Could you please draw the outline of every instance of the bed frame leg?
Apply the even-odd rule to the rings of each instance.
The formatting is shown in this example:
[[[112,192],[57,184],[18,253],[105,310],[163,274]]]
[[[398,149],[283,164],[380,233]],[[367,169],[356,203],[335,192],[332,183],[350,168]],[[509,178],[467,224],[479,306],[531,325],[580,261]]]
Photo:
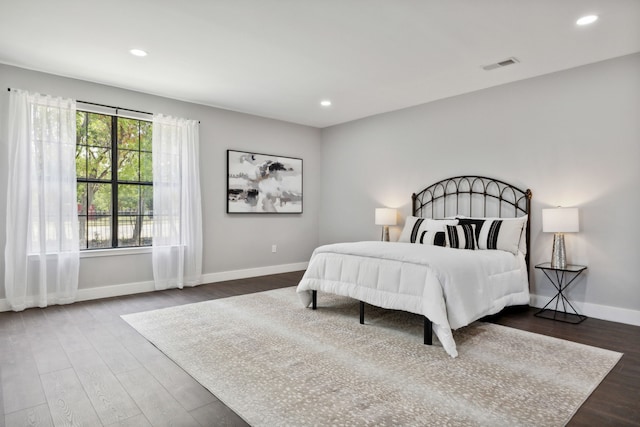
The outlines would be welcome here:
[[[365,303],[362,301],[361,300],[359,305],[360,307],[360,321],[359,319],[360,324],[364,324],[364,309]]]
[[[432,345],[432,323],[425,315],[424,320],[424,344],[427,345]]]
[[[312,290],[312,309],[315,310],[317,309],[317,290]]]

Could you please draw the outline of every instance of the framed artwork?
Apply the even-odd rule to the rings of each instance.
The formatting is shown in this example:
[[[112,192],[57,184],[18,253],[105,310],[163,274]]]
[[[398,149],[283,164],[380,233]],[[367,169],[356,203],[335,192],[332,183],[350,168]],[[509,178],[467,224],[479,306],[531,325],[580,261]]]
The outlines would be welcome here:
[[[281,213],[303,213],[303,164],[302,159],[273,155],[230,150],[227,150],[227,213],[262,213],[266,214]]]

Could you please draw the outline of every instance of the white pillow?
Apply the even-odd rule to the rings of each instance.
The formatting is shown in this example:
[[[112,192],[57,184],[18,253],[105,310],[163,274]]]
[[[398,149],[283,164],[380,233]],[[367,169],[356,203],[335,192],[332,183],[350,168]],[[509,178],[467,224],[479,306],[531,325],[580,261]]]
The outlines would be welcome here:
[[[405,224],[398,240],[400,242],[420,243],[419,242],[420,237],[424,231],[445,231],[445,225],[458,225],[458,219],[437,220],[412,216],[408,216],[405,221]]]
[[[527,250],[526,233],[526,224],[528,219],[528,215],[516,218],[477,218],[458,216],[460,220],[468,220],[476,225],[476,235],[479,249],[495,249],[507,251],[516,254],[520,252],[526,255]]]

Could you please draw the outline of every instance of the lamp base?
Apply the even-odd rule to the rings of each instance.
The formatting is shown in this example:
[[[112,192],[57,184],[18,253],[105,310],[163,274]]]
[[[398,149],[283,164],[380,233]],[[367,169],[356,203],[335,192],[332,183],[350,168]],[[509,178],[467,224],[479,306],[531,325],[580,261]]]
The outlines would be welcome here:
[[[382,230],[382,241],[386,241],[386,242],[390,241],[389,232],[389,227],[385,225]]]
[[[564,234],[560,233],[555,233],[554,238],[552,254],[551,261],[551,267],[563,269],[567,266],[565,245],[564,238]]]

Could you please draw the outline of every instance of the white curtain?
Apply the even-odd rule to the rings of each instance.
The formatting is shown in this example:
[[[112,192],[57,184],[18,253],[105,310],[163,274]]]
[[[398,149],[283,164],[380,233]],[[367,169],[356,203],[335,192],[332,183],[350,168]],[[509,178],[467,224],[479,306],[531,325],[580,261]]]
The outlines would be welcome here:
[[[6,298],[12,309],[18,311],[31,307],[70,303],[75,300],[78,286],[79,262],[79,236],[77,212],[75,152],[76,148],[76,106],[73,100],[40,95],[11,89],[8,117],[8,143],[9,147],[5,263],[5,284]]]
[[[199,123],[195,121],[154,114],[152,135],[153,177],[153,209],[154,213],[152,258],[154,279],[156,289],[181,288],[185,286],[194,286],[201,283],[202,269],[202,222],[199,168]]]

